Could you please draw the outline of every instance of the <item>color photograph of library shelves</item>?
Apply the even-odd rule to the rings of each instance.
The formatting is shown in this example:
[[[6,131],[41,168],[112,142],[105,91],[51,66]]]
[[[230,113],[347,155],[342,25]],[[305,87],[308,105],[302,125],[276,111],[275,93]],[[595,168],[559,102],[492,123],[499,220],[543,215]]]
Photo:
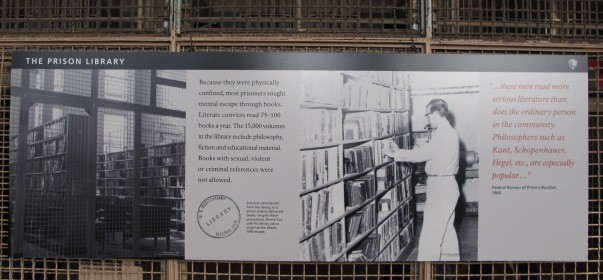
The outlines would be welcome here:
[[[12,257],[149,257],[182,257],[184,252],[184,162],[185,112],[181,111],[186,85],[184,71],[125,70],[24,70],[13,69],[11,77],[10,146],[10,251]]]
[[[304,259],[310,261],[344,261],[355,262],[416,261],[418,256],[418,244],[422,234],[436,234],[422,231],[427,195],[425,163],[394,162],[382,152],[392,142],[401,149],[416,149],[428,143],[434,130],[427,120],[426,106],[434,99],[443,99],[448,105],[448,120],[459,136],[459,169],[455,179],[458,183],[460,195],[454,209],[454,224],[458,239],[460,260],[477,260],[478,194],[478,149],[479,73],[443,72],[407,72],[363,71],[341,72],[308,71],[302,73],[301,120],[300,130],[301,138],[300,160],[302,177],[300,190],[301,210],[300,250]],[[431,205],[439,206],[437,196]]]

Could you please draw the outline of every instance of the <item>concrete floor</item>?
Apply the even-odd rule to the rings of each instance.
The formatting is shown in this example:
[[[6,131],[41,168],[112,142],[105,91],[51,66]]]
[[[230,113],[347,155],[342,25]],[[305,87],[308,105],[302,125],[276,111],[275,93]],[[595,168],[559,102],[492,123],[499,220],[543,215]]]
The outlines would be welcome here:
[[[478,216],[464,216],[460,223],[456,225],[457,235],[459,239],[460,253],[460,261],[473,261],[477,260],[478,236]],[[401,261],[416,261],[418,252],[418,241],[420,237],[422,226],[422,219],[419,219],[417,225],[417,234],[416,238],[415,247],[412,252],[406,260],[398,260]]]

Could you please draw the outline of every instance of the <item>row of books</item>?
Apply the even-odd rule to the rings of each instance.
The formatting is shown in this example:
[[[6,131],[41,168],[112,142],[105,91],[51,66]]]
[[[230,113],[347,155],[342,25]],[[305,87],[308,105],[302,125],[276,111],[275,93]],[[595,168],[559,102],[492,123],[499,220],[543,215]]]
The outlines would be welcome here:
[[[396,179],[394,173],[394,165],[395,164],[391,163],[389,164],[381,167],[377,170],[376,174],[377,186],[377,190],[378,192],[383,191],[390,188],[396,181]]]
[[[343,125],[344,140],[354,140],[371,138],[376,136],[376,132],[374,128],[377,124],[375,112],[356,112],[352,113],[348,113],[344,116]]]
[[[175,142],[172,143],[156,146],[145,148],[142,149],[141,153],[142,157],[166,156],[173,155],[184,155],[185,151],[185,142]]]
[[[152,167],[144,168],[144,166],[141,170],[142,174],[142,177],[159,177],[176,176],[180,176],[184,177],[184,172],[185,168],[182,164],[178,166],[172,166]]]
[[[376,140],[373,142],[374,148],[374,161],[375,165],[379,165],[383,164],[387,162],[392,162],[393,160],[394,159],[390,158],[384,154],[383,150],[389,148],[389,144],[391,140],[390,138],[386,139]]]
[[[344,85],[343,92],[343,106],[355,108],[380,109],[405,110],[409,104],[408,103],[407,92],[404,90],[393,88],[392,87],[368,83],[349,82]]]
[[[405,224],[411,221],[414,216],[413,207],[411,207],[411,205],[410,200],[408,201],[406,201],[400,209],[401,217],[401,224]]]
[[[357,237],[367,232],[371,229],[376,226],[375,211],[375,204],[371,203],[361,209],[346,217],[347,233],[347,238],[348,242],[354,241]]]
[[[28,146],[27,153],[27,157],[30,158],[40,157],[45,156],[60,155],[64,154],[65,150],[64,151],[64,146],[60,147],[57,147],[57,145],[54,140],[51,142],[47,142],[50,144],[44,143],[46,142],[41,142]]]
[[[100,170],[117,170],[132,169],[134,168],[134,164],[133,160],[121,160],[119,161],[113,161],[103,162],[97,163],[97,169]]]
[[[129,197],[133,196],[133,188],[114,187],[106,186],[108,187],[103,187],[97,188],[97,195],[104,196],[116,196]]]
[[[64,173],[59,173],[55,174],[30,174],[27,176],[28,186],[28,191],[36,190],[40,190],[50,188],[55,188],[55,187],[63,189],[62,192],[66,192],[70,190],[64,189],[66,181],[66,177]],[[68,194],[70,193],[65,193]]]
[[[400,248],[403,249],[407,246],[415,239],[414,220],[413,218],[402,231],[399,236],[400,236]]]
[[[164,188],[171,187],[184,188],[185,184],[185,180],[184,176],[180,177],[176,177],[154,178],[141,178],[141,186],[146,187],[159,187]]]
[[[341,220],[328,227],[300,244],[302,255],[305,260],[312,261],[333,261],[335,257],[342,253],[345,249],[346,244],[345,235],[345,228],[343,220]]]
[[[126,160],[133,160],[134,156],[134,151],[132,150],[125,150],[123,151],[110,153],[102,154],[97,155],[97,162],[114,162]]]
[[[396,178],[404,178],[408,176],[408,175],[412,173],[412,166],[410,163],[406,162],[397,162],[396,165]]]
[[[409,198],[413,195],[411,191],[411,183],[412,185],[411,177],[406,177],[404,180],[404,182],[400,184],[400,191],[402,198],[402,200],[405,200]]]
[[[339,142],[342,140],[341,131],[342,117],[340,111],[335,109],[328,109],[302,108],[301,111],[300,121],[301,137],[301,145],[306,146],[319,145]]]
[[[344,158],[343,160],[344,174],[352,174],[361,172],[369,168],[374,167],[373,158],[373,148],[371,144],[358,146],[344,150]]]
[[[396,134],[401,134],[409,132],[409,112],[394,112],[390,113],[382,112],[377,112],[377,122],[376,126],[377,128],[377,132],[376,137],[391,135]]]
[[[395,87],[399,89],[405,88],[407,83],[402,72],[380,71],[352,71],[346,72],[324,71],[301,71],[301,80],[302,88],[301,101],[321,104],[342,105],[342,96],[344,93],[346,85],[357,84],[363,84],[367,86],[375,86],[379,85],[385,88],[391,88]]]
[[[96,177],[100,179],[105,178],[132,178],[134,177],[134,173],[133,169],[113,169],[115,170],[110,170],[98,172]]]
[[[61,118],[51,122],[35,128],[28,132],[28,143],[32,143],[56,137],[65,134],[65,122],[68,120],[65,118]]]
[[[392,137],[393,142],[397,144],[399,148],[404,149],[411,149],[412,147],[411,142],[411,138],[410,134],[402,134],[404,135],[399,135]]]
[[[302,211],[302,226],[301,231],[304,237],[314,230],[322,226],[328,222],[344,214],[345,210],[344,191],[344,185],[343,181],[318,191],[307,194],[301,197],[302,201],[301,209]]]
[[[376,233],[373,233],[370,235],[352,249],[348,256],[348,261],[353,262],[367,262],[373,260],[377,256],[378,252],[378,242]]]
[[[37,159],[27,161],[27,173],[40,173],[57,172],[64,171],[65,167],[64,161],[65,163],[64,157],[53,157],[49,158]]]
[[[378,201],[378,216],[380,221],[385,215],[389,214],[392,210],[396,208],[400,201],[397,200],[396,193],[396,188],[392,188],[380,197]]]
[[[173,155],[158,157],[146,158],[142,158],[141,160],[142,166],[143,168],[148,167],[167,166],[174,165],[184,165],[184,154],[180,155]]]
[[[342,99],[341,99],[344,82],[344,78],[340,72],[330,71],[301,71],[301,78],[302,87],[301,102],[309,102],[319,104],[342,105]]]
[[[46,156],[47,155],[51,155],[64,153],[65,151],[65,137],[60,137],[56,138],[53,138],[53,140],[41,142],[42,146],[42,154]],[[33,145],[37,145],[39,144],[35,144]],[[39,149],[39,145],[37,148]]]
[[[400,238],[401,237],[397,236],[392,240],[391,239],[391,243],[387,244],[386,248],[382,249],[381,253],[379,255],[374,261],[381,262],[396,261],[400,255],[401,251],[400,246]]]
[[[415,237],[414,226],[414,222],[411,220],[404,228],[400,233],[396,235],[391,239],[391,243],[387,244],[381,244],[386,247],[380,250],[382,250],[376,261],[396,261],[407,247],[413,241]]]
[[[394,214],[387,218],[384,222],[380,224],[377,230],[378,234],[379,242],[379,250],[385,249],[385,247],[392,238],[397,236],[401,225],[399,217],[397,210]]]
[[[370,81],[391,85],[398,87],[403,87],[407,84],[407,80],[404,76],[404,72],[396,71],[347,71],[343,74],[355,77]]]
[[[354,180],[345,182],[346,206],[349,207],[354,207],[360,205],[369,199],[375,196],[376,192],[375,184],[375,180],[373,176],[369,175],[354,179]]]
[[[133,187],[133,178],[97,178],[97,187],[129,187],[129,188]]]
[[[309,189],[323,185],[328,182],[341,178],[341,174],[340,147],[331,147],[326,149],[301,151],[301,160],[302,190]]]
[[[175,188],[145,187],[141,187],[140,191],[140,195],[143,197],[170,198],[184,198],[184,190],[183,188],[177,189],[179,188]]]

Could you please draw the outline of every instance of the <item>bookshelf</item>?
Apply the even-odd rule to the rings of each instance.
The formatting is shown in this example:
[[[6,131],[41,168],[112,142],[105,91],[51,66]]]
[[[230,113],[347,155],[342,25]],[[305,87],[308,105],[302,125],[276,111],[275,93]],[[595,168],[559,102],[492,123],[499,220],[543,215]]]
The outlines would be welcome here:
[[[141,194],[142,204],[159,205],[170,207],[170,221],[172,229],[178,231],[184,231],[184,189],[185,175],[184,154],[185,142],[175,142],[167,144],[143,148],[141,155]]]
[[[184,231],[184,141],[167,144],[141,148],[140,186],[141,210],[159,207],[169,212],[168,218],[147,219],[141,220],[141,237],[151,236],[155,237],[159,229],[166,228],[162,221],[166,220],[168,230]],[[105,220],[108,224],[107,227],[115,227],[115,231],[125,232],[129,230],[127,226],[132,221],[123,220],[131,214],[131,202],[134,195],[134,150],[127,150],[97,155],[97,198],[99,205],[106,209]],[[112,209],[123,207],[120,214],[110,216]],[[117,223],[108,217],[116,216]],[[155,209],[155,214],[164,213]],[[160,233],[169,237],[169,232]]]
[[[24,239],[36,251],[42,248],[60,256],[72,256],[84,254],[86,250],[88,218],[86,218],[89,193],[92,189],[87,187],[88,171],[86,165],[80,164],[87,159],[86,155],[89,149],[88,116],[70,114],[31,129],[27,132],[27,160],[26,181],[21,183],[20,187],[24,187],[26,191],[24,196],[25,208],[25,218]],[[17,140],[15,138],[11,152],[14,156],[12,162],[16,163]]]
[[[97,155],[97,191],[99,196],[114,196],[123,198],[127,197],[131,198],[133,196],[134,160],[134,151],[130,149],[127,150]]]
[[[412,251],[414,240],[414,228],[415,214],[411,183],[411,168],[409,164],[393,162],[382,154],[383,145],[390,139],[406,150],[411,147],[409,111],[410,100],[404,77],[398,72],[332,72],[314,71],[302,73],[301,140],[300,160],[302,180],[300,192],[301,208],[300,250],[304,259],[310,261],[393,261],[406,258]]]

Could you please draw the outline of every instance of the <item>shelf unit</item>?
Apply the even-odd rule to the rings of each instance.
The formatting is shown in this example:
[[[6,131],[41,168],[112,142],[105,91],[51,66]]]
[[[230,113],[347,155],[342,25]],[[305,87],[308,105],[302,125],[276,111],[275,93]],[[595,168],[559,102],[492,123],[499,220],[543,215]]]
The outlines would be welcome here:
[[[397,163],[383,157],[381,151],[385,141],[393,140],[402,148],[410,148],[409,94],[404,85],[404,78],[395,72],[359,72],[343,73],[314,71],[302,74],[303,90],[301,108],[301,161],[302,184],[300,193],[302,217],[300,244],[302,256],[309,261],[393,261],[406,258],[412,251],[414,240],[414,228],[415,216],[410,164]]]
[[[170,207],[170,226],[173,230],[184,231],[184,141],[167,144],[142,148],[141,155],[140,195],[142,204],[159,206]],[[127,200],[133,198],[134,162],[134,150],[129,150],[97,155],[97,195],[105,197],[116,197]]]
[[[171,229],[179,231],[184,231],[184,199],[185,173],[184,156],[185,142],[176,142],[142,149],[141,158],[141,193],[142,203],[154,205],[170,206],[170,213]]]
[[[25,188],[25,219],[24,240],[33,246],[42,248],[61,256],[70,256],[81,255],[86,252],[87,232],[87,204],[91,188],[87,187],[88,176],[89,172],[86,166],[80,163],[86,160],[89,147],[88,116],[70,114],[29,130],[27,134],[27,161],[26,180],[19,187]],[[15,138],[14,145],[14,163],[16,163],[16,154],[17,142]]]
[[[127,150],[97,155],[97,195],[102,196],[115,196],[123,198],[133,196],[134,163],[134,150]]]

